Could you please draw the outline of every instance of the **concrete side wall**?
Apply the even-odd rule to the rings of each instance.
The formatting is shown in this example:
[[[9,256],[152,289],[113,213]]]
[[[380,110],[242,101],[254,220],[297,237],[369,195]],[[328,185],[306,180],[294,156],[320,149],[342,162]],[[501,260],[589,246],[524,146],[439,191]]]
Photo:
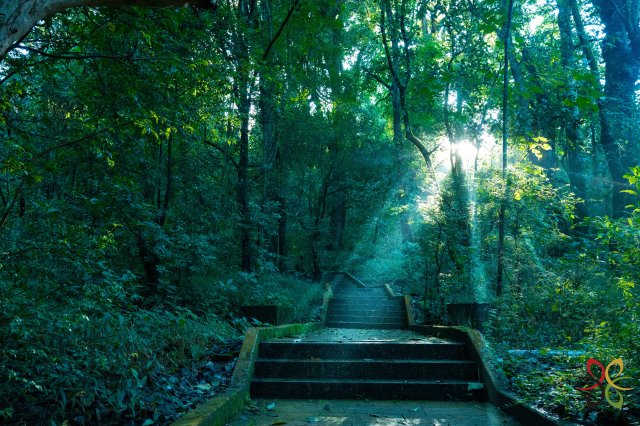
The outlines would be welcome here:
[[[467,343],[470,358],[477,362],[480,378],[485,387],[486,397],[488,401],[499,408],[525,426],[544,426],[571,425],[569,423],[547,415],[532,408],[516,396],[506,391],[508,380],[501,370],[495,367],[499,364],[490,351],[487,343],[479,331],[464,327],[427,326],[411,324],[408,329],[422,334],[455,340]]]

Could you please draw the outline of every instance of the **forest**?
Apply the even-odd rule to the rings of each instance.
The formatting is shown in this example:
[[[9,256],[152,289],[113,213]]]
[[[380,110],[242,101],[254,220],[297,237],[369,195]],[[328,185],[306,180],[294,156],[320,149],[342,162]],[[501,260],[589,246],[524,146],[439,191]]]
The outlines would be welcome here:
[[[147,0],[1,0],[0,9],[0,422],[8,424],[167,424],[226,385],[243,331],[257,322],[240,314],[240,305],[276,304],[293,308],[295,322],[317,321],[322,295],[321,276],[328,271],[347,271],[370,284],[387,284],[412,297],[415,317],[426,324],[448,324],[447,303],[490,303],[490,318],[483,332],[516,393],[534,407],[579,424],[626,424],[640,417],[640,115],[640,1],[634,0]],[[593,403],[575,388],[592,384],[598,372],[584,369],[589,357],[606,364],[620,357],[624,363],[623,385],[635,389],[610,395],[625,404]]]

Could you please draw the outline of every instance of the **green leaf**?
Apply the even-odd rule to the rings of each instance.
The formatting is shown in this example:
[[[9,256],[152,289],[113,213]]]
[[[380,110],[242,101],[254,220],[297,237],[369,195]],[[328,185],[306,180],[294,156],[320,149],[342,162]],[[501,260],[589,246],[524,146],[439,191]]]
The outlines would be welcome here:
[[[547,143],[549,141],[546,137],[542,136],[536,136],[538,137],[533,137],[532,140],[536,142],[543,143]]]

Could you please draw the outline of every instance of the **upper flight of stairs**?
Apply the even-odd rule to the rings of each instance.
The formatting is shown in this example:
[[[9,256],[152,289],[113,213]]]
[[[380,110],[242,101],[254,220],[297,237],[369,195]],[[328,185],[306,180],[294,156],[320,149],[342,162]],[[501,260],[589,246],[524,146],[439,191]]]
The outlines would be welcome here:
[[[483,387],[479,382],[477,364],[468,358],[466,344],[454,342],[431,343],[419,342],[391,342],[369,341],[353,342],[287,341],[261,342],[251,385],[251,396],[265,398],[372,399],[454,400],[483,399]]]
[[[326,327],[350,328],[381,329],[407,329],[407,314],[403,296],[390,296],[384,287],[360,287],[342,280],[334,285],[333,296],[329,304],[325,323]]]

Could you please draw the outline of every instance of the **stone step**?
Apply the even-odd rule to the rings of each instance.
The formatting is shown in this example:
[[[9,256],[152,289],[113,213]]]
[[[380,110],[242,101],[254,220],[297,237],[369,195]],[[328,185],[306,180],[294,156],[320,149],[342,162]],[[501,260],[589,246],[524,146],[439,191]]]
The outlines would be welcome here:
[[[387,296],[388,294],[386,290],[382,288],[356,288],[352,289],[337,289],[332,293],[335,295],[344,295],[365,296]]]
[[[329,342],[284,342],[272,341],[261,343],[259,349],[259,358],[272,359],[327,359],[362,360],[366,359],[385,360],[436,360],[440,359],[457,360],[463,360],[468,359],[467,355],[466,344],[454,342],[444,343],[400,343],[374,342],[370,341],[341,343]]]
[[[362,293],[358,294],[356,293],[348,292],[346,293],[334,293],[332,298],[347,299],[359,299],[357,300],[366,299],[390,299],[389,295],[382,293],[379,294],[375,293]]]
[[[329,311],[326,320],[328,322],[342,322],[387,323],[398,323],[405,324],[406,318],[402,313],[394,314],[390,314],[385,312],[371,313],[359,315],[351,314],[346,314],[344,315]]]
[[[352,295],[338,296],[334,295],[331,300],[334,301],[338,300],[347,303],[360,303],[367,302],[390,301],[403,301],[403,298],[399,297],[391,297],[384,295],[376,296],[372,295],[360,296],[350,296]]]
[[[320,378],[333,379],[342,378],[347,379],[422,380],[478,380],[478,370],[475,362],[468,360],[379,360],[370,359],[362,360],[272,359],[258,359],[255,364],[255,377],[268,378]]]
[[[251,384],[251,396],[269,398],[291,398],[304,399],[308,398],[321,399],[359,399],[363,398],[385,400],[395,399],[410,400],[484,400],[483,384],[476,382],[448,380],[376,380],[354,379],[293,379],[271,378],[256,378]]]
[[[343,299],[332,299],[329,304],[329,308],[341,307],[366,308],[393,307],[404,307],[404,301],[388,299],[368,300],[364,300],[360,301]]]
[[[406,312],[404,309],[396,308],[363,309],[362,309],[337,308],[328,310],[328,315],[332,315],[343,316],[347,315],[362,316],[376,316],[380,315],[393,316],[400,316],[404,318],[406,317]]]
[[[407,328],[405,323],[380,323],[360,322],[354,321],[350,322],[334,321],[327,321],[326,324],[327,327],[340,328],[369,329],[399,330]]]

